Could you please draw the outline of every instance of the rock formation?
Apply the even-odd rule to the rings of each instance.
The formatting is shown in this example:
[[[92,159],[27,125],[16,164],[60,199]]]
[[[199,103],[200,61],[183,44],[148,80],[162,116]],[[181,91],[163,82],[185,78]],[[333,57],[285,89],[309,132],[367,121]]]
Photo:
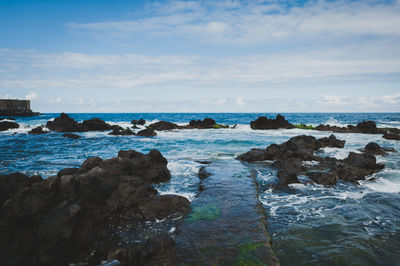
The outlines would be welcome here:
[[[120,244],[123,230],[128,224],[131,231],[136,229],[135,225],[141,222],[157,219],[161,219],[173,214],[184,215],[190,211],[190,203],[185,197],[171,195],[159,195],[151,184],[168,181],[170,177],[166,159],[156,150],[151,150],[147,155],[134,151],[119,151],[118,157],[105,160],[98,157],[90,157],[78,168],[69,168],[61,170],[57,175],[43,180],[39,176],[29,177],[18,173],[0,177],[0,260],[2,265],[67,265],[71,263],[85,263],[89,265],[99,265],[101,261],[117,259],[124,265],[158,264],[157,260],[166,261],[174,241],[168,235],[158,234],[153,237],[138,236],[137,242]]]

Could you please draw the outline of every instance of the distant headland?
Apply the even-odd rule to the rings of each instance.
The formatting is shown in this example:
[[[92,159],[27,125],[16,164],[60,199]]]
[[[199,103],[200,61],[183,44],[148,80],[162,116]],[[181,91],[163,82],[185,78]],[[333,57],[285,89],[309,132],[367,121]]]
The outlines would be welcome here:
[[[30,107],[30,100],[24,100],[4,99],[0,99],[0,116],[35,116],[41,114],[38,112],[33,112]]]

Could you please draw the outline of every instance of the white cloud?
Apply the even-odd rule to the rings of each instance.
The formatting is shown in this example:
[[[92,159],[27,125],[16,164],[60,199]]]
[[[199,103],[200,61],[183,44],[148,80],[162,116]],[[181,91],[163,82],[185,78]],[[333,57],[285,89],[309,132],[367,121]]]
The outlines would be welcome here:
[[[222,98],[218,99],[209,99],[201,100],[201,103],[205,105],[209,105],[222,106],[226,104],[227,100],[226,98]]]
[[[18,98],[14,96],[9,94],[6,94],[2,96],[2,99],[16,99]]]
[[[355,2],[345,1],[314,1],[303,6],[296,6],[286,9],[286,4],[273,1],[238,1],[221,3],[217,4],[212,1],[205,1],[196,3],[176,1],[168,1],[163,4],[149,6],[149,16],[140,19],[114,22],[70,23],[67,27],[73,31],[97,31],[124,34],[128,36],[138,32],[160,36],[177,36],[185,38],[193,38],[207,42],[213,41],[234,43],[246,43],[269,42],[286,38],[294,39],[301,38],[323,39],[340,37],[353,38],[358,35],[363,36],[400,36],[400,30],[400,14],[400,6],[396,4],[381,4],[370,1],[359,1]]]
[[[238,97],[235,102],[237,104],[235,105],[241,106],[245,106],[246,104],[246,102],[244,101],[242,97]]]
[[[28,100],[33,100],[37,98],[38,96],[39,95],[35,92],[31,92],[25,96],[25,99]]]
[[[362,109],[370,112],[372,107],[375,110],[381,108],[386,108],[391,107],[398,108],[400,105],[400,93],[397,94],[380,96],[362,97],[339,96],[331,95],[322,95],[321,99],[316,102],[322,106],[335,106],[339,108],[347,107],[351,107],[355,109]]]

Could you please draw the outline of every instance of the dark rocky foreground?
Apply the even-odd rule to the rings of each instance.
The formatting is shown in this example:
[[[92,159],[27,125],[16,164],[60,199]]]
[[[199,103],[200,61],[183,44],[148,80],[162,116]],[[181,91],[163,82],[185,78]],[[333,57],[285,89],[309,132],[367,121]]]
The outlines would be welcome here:
[[[85,263],[82,265],[98,265],[101,261],[117,259],[124,265],[157,265],[170,262],[174,241],[165,231],[154,234],[140,234],[139,224],[149,220],[160,219],[173,215],[183,216],[190,211],[190,203],[185,197],[171,195],[160,196],[150,184],[168,181],[170,177],[166,159],[156,150],[152,150],[146,155],[132,150],[126,151],[121,150],[117,157],[104,160],[98,157],[90,157],[78,168],[67,168],[60,171],[57,175],[44,180],[39,176],[28,177],[20,173],[0,176],[0,257],[1,265],[67,265],[71,263]],[[125,232],[133,231],[139,234],[134,242],[125,243],[122,238]]]
[[[319,149],[325,147],[329,147],[344,148],[345,141],[339,140],[333,135],[327,138],[323,138],[317,139],[312,136],[301,135],[294,137],[280,145],[272,144],[265,149],[254,149],[237,157],[238,160],[250,162],[269,160],[273,161],[273,165],[279,169],[278,175],[280,183],[277,188],[284,188],[291,183],[299,183],[298,175],[306,175],[315,183],[326,185],[335,185],[338,180],[343,180],[349,182],[356,183],[360,180],[364,180],[366,176],[370,175],[379,171],[384,168],[384,164],[377,164],[374,154],[379,154],[383,155],[387,152],[394,152],[395,150],[380,147],[377,143],[369,143],[365,148],[361,154],[350,152],[349,156],[343,160],[328,157],[324,158],[316,155]],[[316,163],[308,164],[303,162],[313,161]]]

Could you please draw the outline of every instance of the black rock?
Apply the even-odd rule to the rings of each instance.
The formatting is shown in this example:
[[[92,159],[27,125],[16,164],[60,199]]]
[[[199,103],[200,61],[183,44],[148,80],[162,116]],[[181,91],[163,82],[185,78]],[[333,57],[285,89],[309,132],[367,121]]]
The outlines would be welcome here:
[[[6,131],[6,130],[19,128],[19,124],[14,122],[7,121],[3,121],[1,122],[0,123],[0,131]]]
[[[276,119],[269,119],[265,116],[258,117],[255,121],[251,121],[250,125],[252,129],[282,129],[280,128],[287,129],[294,128],[294,126],[287,121],[282,115],[278,115],[277,114]]]
[[[43,127],[41,126],[39,126],[29,131],[28,134],[36,135],[45,134],[49,132],[47,131],[43,131]]]
[[[131,124],[136,125],[144,125],[146,122],[146,120],[145,120],[141,118],[142,119],[137,120],[133,119],[131,122]]]
[[[202,180],[206,179],[207,177],[211,176],[211,172],[210,174],[206,169],[205,166],[201,166],[198,173],[198,177]]]
[[[148,128],[159,131],[167,130],[180,129],[181,127],[174,123],[169,122],[165,121],[160,121],[149,125]]]
[[[153,129],[149,128],[142,130],[137,133],[137,136],[148,137],[153,137],[157,135],[157,134]]]
[[[62,137],[74,139],[78,139],[82,137],[81,136],[76,134],[70,133],[66,133],[62,135]]]

